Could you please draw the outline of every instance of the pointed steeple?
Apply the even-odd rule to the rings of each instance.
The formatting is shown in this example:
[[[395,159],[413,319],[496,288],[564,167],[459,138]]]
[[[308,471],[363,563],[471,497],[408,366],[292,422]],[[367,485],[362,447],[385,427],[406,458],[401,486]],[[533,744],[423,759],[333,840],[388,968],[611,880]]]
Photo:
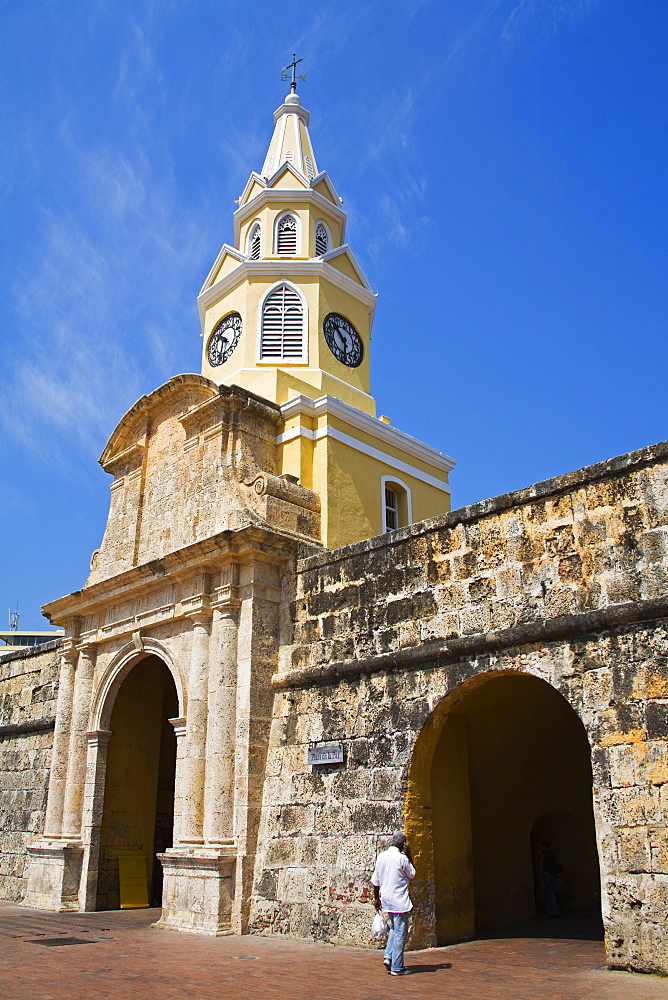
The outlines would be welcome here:
[[[274,131],[261,173],[263,177],[268,179],[286,162],[290,163],[305,177],[311,181],[318,173],[316,161],[308,130],[310,118],[309,112],[301,106],[300,98],[296,92],[287,95],[283,103],[274,113]]]
[[[370,383],[370,344],[376,297],[345,238],[346,214],[328,174],[317,166],[308,130],[310,117],[296,92],[296,60],[293,56],[291,91],[274,114],[274,129],[262,172],[252,171],[235,209],[233,245],[224,244],[198,296],[202,333],[202,374],[216,384],[239,387],[278,406],[281,417],[276,426],[277,474],[297,481],[320,495],[323,544],[341,545],[448,510],[447,475],[453,461],[389,426],[386,418],[377,419]]]

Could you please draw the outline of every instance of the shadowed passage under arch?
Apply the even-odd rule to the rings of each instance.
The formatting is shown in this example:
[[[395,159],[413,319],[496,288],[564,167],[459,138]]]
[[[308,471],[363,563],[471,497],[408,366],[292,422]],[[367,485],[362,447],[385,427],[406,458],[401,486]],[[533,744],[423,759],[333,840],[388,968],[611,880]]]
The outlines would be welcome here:
[[[448,697],[444,710],[436,710],[426,728],[430,761],[421,753],[423,778],[421,784],[423,853],[431,863],[435,912],[435,932],[438,945],[466,940],[502,926],[534,919],[544,906],[540,878],[542,841],[549,840],[562,868],[558,889],[562,912],[591,912],[600,909],[600,886],[593,810],[590,747],[582,722],[564,697],[544,680],[517,672],[480,676]],[[408,816],[408,827],[418,824]],[[430,845],[423,843],[430,833]]]
[[[119,851],[141,851],[146,859],[149,904],[160,905],[162,870],[155,856],[172,843],[176,754],[176,737],[169,719],[178,716],[178,698],[172,675],[159,656],[150,655],[137,662],[124,679],[118,691],[111,714],[111,735],[107,759],[96,909],[115,909],[120,906],[119,879]]]

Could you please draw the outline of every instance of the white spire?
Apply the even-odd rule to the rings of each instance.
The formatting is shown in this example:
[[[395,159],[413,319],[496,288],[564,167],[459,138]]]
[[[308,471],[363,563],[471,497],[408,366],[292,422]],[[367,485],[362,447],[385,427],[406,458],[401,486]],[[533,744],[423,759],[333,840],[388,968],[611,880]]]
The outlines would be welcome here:
[[[295,93],[289,93],[282,104],[274,113],[274,131],[261,173],[263,177],[269,178],[287,161],[309,180],[317,175],[318,170],[308,130],[310,116],[308,111],[302,107],[299,96]]]

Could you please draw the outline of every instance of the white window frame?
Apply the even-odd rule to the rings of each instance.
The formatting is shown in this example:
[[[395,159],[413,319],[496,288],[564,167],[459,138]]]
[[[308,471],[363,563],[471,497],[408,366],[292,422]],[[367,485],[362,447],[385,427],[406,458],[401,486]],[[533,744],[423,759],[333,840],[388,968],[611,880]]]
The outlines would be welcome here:
[[[262,224],[260,219],[254,219],[248,231],[247,242],[247,257],[250,259],[260,259],[262,256]],[[252,258],[252,236],[256,226],[259,227],[260,233],[260,253],[258,258]]]
[[[278,215],[274,223],[274,239],[273,243],[274,249],[274,255],[278,256],[278,228],[281,222],[285,217],[290,216],[294,218],[296,222],[296,247],[294,256],[290,254],[280,255],[285,257],[297,256],[301,256],[302,238],[302,229],[300,216],[293,210],[287,210]]]
[[[318,253],[316,246],[316,234],[318,226],[322,225],[325,229],[327,234],[327,242],[328,244],[325,253],[327,253],[333,249],[333,244],[331,230],[327,223],[322,219],[318,219],[315,224],[314,229],[314,256],[324,256]]]
[[[256,364],[273,368],[279,365],[293,365],[302,366],[308,364],[309,342],[308,307],[307,301],[301,289],[289,280],[283,279],[274,283],[264,294],[259,305],[257,321],[256,352]],[[278,288],[285,285],[296,293],[300,300],[303,312],[303,329],[302,352],[301,358],[293,356],[284,360],[280,358],[262,358],[262,325],[264,306],[267,298]]]
[[[397,487],[404,492],[406,504],[407,525],[399,525],[399,527],[404,527],[412,524],[412,500],[411,491],[407,484],[396,476],[392,475],[386,475],[381,477],[380,487],[382,520],[382,533],[395,529],[388,527],[387,523],[386,512],[385,492],[386,488],[391,489]],[[394,492],[398,492],[395,488]],[[400,499],[398,495],[397,499]]]

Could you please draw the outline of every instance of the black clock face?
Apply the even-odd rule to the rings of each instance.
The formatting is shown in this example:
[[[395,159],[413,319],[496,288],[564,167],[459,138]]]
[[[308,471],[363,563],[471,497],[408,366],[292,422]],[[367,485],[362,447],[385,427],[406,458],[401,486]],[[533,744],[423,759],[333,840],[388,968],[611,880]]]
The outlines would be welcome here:
[[[352,324],[340,314],[330,313],[325,318],[323,325],[323,330],[326,341],[333,355],[341,362],[350,367],[357,367],[362,363],[364,352],[363,343],[359,334]]]
[[[223,364],[231,355],[238,343],[242,330],[242,321],[239,313],[233,312],[224,317],[216,326],[209,341],[208,350],[208,360],[210,365],[214,367]]]

